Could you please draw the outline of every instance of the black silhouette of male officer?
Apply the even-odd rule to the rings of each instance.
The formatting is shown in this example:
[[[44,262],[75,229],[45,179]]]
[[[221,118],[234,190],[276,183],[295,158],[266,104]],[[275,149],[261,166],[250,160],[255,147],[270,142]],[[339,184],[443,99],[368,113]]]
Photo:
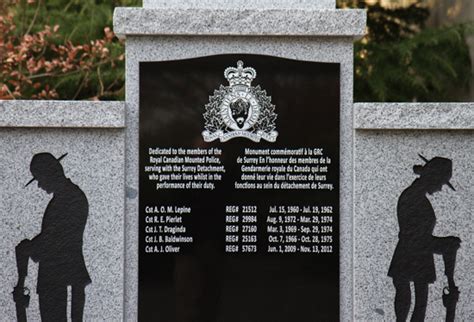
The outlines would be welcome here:
[[[56,321],[67,321],[67,287],[71,286],[72,296],[71,321],[82,321],[85,301],[85,287],[92,282],[86,267],[82,251],[84,230],[86,225],[88,214],[88,201],[82,190],[69,179],[65,177],[63,168],[59,161],[66,155],[56,159],[51,153],[41,153],[34,155],[30,167],[33,178],[27,185],[36,180],[38,183],[38,187],[53,195],[46,209],[42,222],[41,233],[31,240],[25,239],[16,248],[19,277],[16,289],[23,291],[24,280],[27,273],[28,257],[39,264],[37,291],[39,299],[41,318],[43,322]]]

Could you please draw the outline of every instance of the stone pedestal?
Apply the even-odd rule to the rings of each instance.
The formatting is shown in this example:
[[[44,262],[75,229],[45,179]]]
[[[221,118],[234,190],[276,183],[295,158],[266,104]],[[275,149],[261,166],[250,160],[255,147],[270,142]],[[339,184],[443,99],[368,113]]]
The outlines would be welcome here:
[[[353,40],[365,34],[366,14],[364,10],[334,10],[334,1],[324,1],[187,1],[181,2],[145,1],[145,8],[117,8],[114,15],[114,33],[126,38],[126,99],[127,103],[126,186],[128,193],[126,203],[126,250],[125,311],[127,320],[137,320],[138,252],[138,224],[139,214],[137,193],[138,189],[139,79],[139,63],[145,62],[177,60],[223,54],[248,54],[265,55],[307,61],[340,64],[340,197],[340,311],[342,320],[351,322],[353,306],[353,265],[352,261],[353,239],[353,147],[354,133],[352,125],[353,113]]]

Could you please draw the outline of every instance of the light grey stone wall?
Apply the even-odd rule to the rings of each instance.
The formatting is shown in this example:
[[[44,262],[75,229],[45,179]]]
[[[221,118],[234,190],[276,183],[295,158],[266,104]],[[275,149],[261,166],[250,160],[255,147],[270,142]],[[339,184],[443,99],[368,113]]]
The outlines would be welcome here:
[[[122,128],[125,126],[124,111],[124,102],[95,102],[73,101],[26,101],[0,101],[0,126],[5,127],[42,127],[59,128],[57,127],[78,128],[84,127],[91,128]]]
[[[340,63],[341,69],[341,203],[340,207],[341,225],[340,265],[341,269],[341,315],[343,321],[352,321],[353,309],[352,285],[353,281],[352,270],[353,170],[353,38],[365,34],[366,12],[362,10],[300,10],[296,8],[284,10],[250,10],[233,8],[230,1],[220,10],[199,9],[195,10],[179,9],[147,9],[117,8],[114,15],[114,32],[126,37],[126,97],[127,102],[126,173],[126,184],[127,198],[126,202],[125,263],[125,320],[135,321],[137,317],[138,261],[138,168],[139,62],[178,60],[213,55],[235,53],[265,55],[301,60],[320,62]]]
[[[414,129],[425,130],[432,129],[453,130],[470,129],[474,128],[474,109],[472,103],[390,103],[383,104],[377,103],[361,103],[356,105],[355,124],[356,129],[374,130],[379,129],[395,129],[399,130],[406,129]]]
[[[15,246],[25,238],[31,239],[40,233],[42,218],[48,203],[52,196],[37,187],[36,183],[24,187],[32,176],[30,172],[30,161],[36,153],[49,152],[58,157],[65,153],[69,153],[61,162],[67,177],[84,191],[89,203],[89,214],[84,236],[83,251],[86,265],[92,280],[91,284],[86,287],[85,321],[119,321],[123,319],[124,203],[124,118],[125,104],[118,102],[4,101],[0,103],[0,191],[2,197],[0,203],[0,255],[0,284],[2,288],[0,295],[0,321],[16,321],[15,304],[11,293],[17,282],[17,272],[15,256]],[[36,291],[38,265],[30,260],[28,277],[25,284],[31,291],[31,300],[27,313],[29,321],[40,321],[38,298]],[[69,294],[69,307],[71,299]]]
[[[429,159],[437,156],[449,158],[453,163],[453,172],[451,182],[455,187],[456,192],[444,186],[442,191],[428,196],[436,215],[437,221],[433,235],[438,236],[458,236],[462,241],[456,262],[455,279],[461,292],[456,313],[456,321],[474,321],[474,277],[471,270],[474,265],[473,211],[474,181],[473,161],[474,153],[474,103],[401,104],[355,104],[355,179],[354,190],[355,194],[354,233],[354,321],[395,321],[394,304],[395,288],[387,275],[393,253],[398,241],[397,201],[402,191],[408,187],[417,177],[413,172],[413,166],[424,164],[418,153]],[[445,309],[442,303],[442,291],[447,282],[444,273],[444,264],[440,255],[435,255],[436,282],[430,285],[426,321],[444,321]],[[412,285],[412,302],[414,297]]]
[[[260,9],[264,8],[269,9],[277,9],[294,8],[310,10],[311,9],[334,9],[336,4],[334,0],[231,0],[233,1],[225,0],[149,0],[143,0],[143,8],[162,8],[179,7],[188,9],[191,8],[206,8],[219,9],[223,8],[250,9]]]

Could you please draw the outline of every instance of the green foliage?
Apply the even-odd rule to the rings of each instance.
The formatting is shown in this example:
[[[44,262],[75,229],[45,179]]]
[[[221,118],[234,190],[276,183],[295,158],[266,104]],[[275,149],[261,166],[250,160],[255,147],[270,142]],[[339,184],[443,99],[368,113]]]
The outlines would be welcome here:
[[[368,35],[355,44],[355,74],[354,101],[384,101],[388,102],[405,101],[455,101],[458,89],[467,88],[472,80],[471,63],[466,37],[474,33],[474,23],[470,23],[439,28],[424,28],[425,22],[429,15],[429,10],[424,6],[417,4],[405,8],[393,9],[386,9],[377,4],[369,6],[357,1],[346,1],[345,4],[354,7],[366,7],[368,11]]]
[[[123,60],[124,44],[110,34],[108,27],[112,26],[113,9],[117,6],[141,6],[141,0],[0,0],[0,27],[3,37],[0,42],[0,98],[111,99],[124,99],[125,65]],[[355,101],[454,101],[456,91],[467,86],[472,79],[471,64],[466,36],[474,34],[474,23],[434,29],[425,29],[425,22],[429,15],[428,9],[418,4],[398,9],[386,9],[377,4],[368,6],[362,0],[338,0],[339,6],[368,8],[368,35],[355,44],[355,80],[354,89]]]
[[[15,10],[17,27],[18,32],[22,34],[29,30],[31,32],[37,32],[41,30],[44,25],[60,25],[60,33],[64,38],[56,40],[59,42],[71,41],[76,44],[89,42],[91,40],[103,38],[103,30],[106,26],[111,27],[112,23],[113,9],[117,6],[141,6],[141,0],[39,0],[35,0],[35,3],[30,3],[26,0],[20,0]]]
[[[369,8],[367,26],[370,32],[369,35],[371,40],[377,42],[389,42],[398,41],[415,34],[421,30],[424,26],[424,23],[429,16],[429,10],[422,6],[413,5],[408,7],[388,10],[382,7],[378,3]]]
[[[17,62],[21,78],[17,77],[13,79],[6,77],[4,72],[0,83],[9,92],[13,93],[11,97],[22,98],[96,99],[124,99],[124,43],[115,38],[111,37],[108,33],[112,25],[113,10],[117,6],[141,6],[141,0],[19,0],[9,8],[9,12],[13,17],[13,27],[10,34],[6,35],[10,44],[7,54],[14,58],[24,52],[24,60],[34,60],[28,66],[23,62]],[[42,43],[44,47],[40,54],[31,48],[31,44],[25,41],[25,35],[38,36],[45,30],[45,26],[58,26],[52,35],[48,34]],[[41,59],[54,64],[55,68],[49,68],[46,73],[44,68],[39,72],[32,72],[32,67],[25,72],[26,67],[36,66],[41,63]],[[76,52],[80,55],[68,60],[68,55],[72,52]],[[38,95],[45,87],[48,95]],[[66,46],[65,52],[60,50],[53,50],[62,46]],[[6,66],[10,68],[13,72],[16,66]],[[66,68],[62,68],[62,64],[68,64]],[[104,47],[107,52],[101,53]]]
[[[472,32],[472,24],[435,29],[427,29],[413,36],[396,42],[358,42],[355,47],[355,101],[451,101],[456,99],[453,95],[454,90],[468,86],[472,78],[469,51],[465,38],[467,31]]]

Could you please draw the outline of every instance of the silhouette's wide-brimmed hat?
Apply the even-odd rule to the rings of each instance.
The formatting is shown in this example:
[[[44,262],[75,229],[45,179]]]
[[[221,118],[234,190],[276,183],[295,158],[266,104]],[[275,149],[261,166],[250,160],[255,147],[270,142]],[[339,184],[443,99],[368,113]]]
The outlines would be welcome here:
[[[59,164],[59,168],[60,167],[60,161],[65,157],[66,157],[68,153],[63,154],[63,155],[56,159],[51,153],[40,153],[33,156],[33,157],[30,168],[34,168],[35,164],[40,164],[42,168],[43,167],[48,168],[55,167],[53,166]],[[38,178],[34,177],[24,186],[26,187],[31,184],[31,183],[37,179]]]
[[[418,154],[421,159],[426,162],[422,167],[420,174],[422,176],[436,177],[440,179],[440,180],[454,191],[456,191],[452,184],[449,181],[452,175],[452,162],[450,159],[439,157],[435,157],[429,160],[422,155]]]

